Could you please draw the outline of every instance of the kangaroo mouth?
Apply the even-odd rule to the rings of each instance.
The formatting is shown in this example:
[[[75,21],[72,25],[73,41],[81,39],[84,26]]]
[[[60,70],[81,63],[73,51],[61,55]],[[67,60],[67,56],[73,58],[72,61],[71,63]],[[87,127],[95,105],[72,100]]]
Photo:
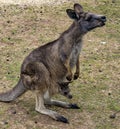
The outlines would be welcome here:
[[[100,21],[95,25],[91,26],[86,29],[89,31],[90,31],[98,27],[102,27],[106,24],[104,23],[106,22]]]
[[[105,25],[105,22],[101,21],[103,22],[100,22],[99,27],[101,27]]]
[[[106,18],[105,16],[105,18],[100,20],[100,27],[104,26],[106,21],[107,21]]]
[[[105,16],[101,16],[100,20],[99,18],[100,27],[104,26],[106,21],[107,21],[106,17]]]

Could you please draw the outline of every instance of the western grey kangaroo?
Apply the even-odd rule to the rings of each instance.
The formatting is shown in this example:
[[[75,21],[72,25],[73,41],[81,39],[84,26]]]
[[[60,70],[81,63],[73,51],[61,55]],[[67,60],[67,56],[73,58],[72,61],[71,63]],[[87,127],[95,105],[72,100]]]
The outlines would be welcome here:
[[[0,101],[5,102],[9,102],[14,100],[18,97],[20,96],[28,90],[33,90],[31,91],[35,93],[36,99],[36,108],[35,106],[36,111],[49,116],[58,121],[65,122],[63,123],[68,123],[68,121],[65,117],[60,115],[56,112],[51,110],[46,109],[45,104],[52,105],[60,106],[66,108],[79,108],[76,104],[72,104],[65,102],[57,101],[50,98],[56,93],[61,93],[66,96],[69,92],[65,93],[61,92],[64,91],[64,86],[68,86],[69,82],[79,77],[79,57],[82,46],[82,39],[85,34],[90,31],[98,27],[100,27],[104,26],[106,21],[106,17],[101,15],[97,15],[92,13],[86,12],[83,11],[83,7],[79,4],[77,3],[75,4],[74,5],[74,9],[67,9],[66,11],[69,17],[74,20],[72,25],[64,32],[63,32],[57,40],[48,43],[44,45],[39,47],[31,52],[25,59],[22,64],[21,69],[20,78],[18,84],[11,90],[5,93],[1,93],[0,96]],[[73,75],[72,70],[76,65],[76,71]],[[70,96],[67,98],[72,98],[72,96],[67,95]]]

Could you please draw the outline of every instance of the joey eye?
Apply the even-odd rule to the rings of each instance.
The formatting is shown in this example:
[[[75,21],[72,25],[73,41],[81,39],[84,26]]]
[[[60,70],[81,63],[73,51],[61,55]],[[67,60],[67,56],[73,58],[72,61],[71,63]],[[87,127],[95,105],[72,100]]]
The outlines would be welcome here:
[[[64,95],[67,95],[68,93],[69,92],[64,92]]]
[[[64,90],[64,87],[61,87],[61,90]]]

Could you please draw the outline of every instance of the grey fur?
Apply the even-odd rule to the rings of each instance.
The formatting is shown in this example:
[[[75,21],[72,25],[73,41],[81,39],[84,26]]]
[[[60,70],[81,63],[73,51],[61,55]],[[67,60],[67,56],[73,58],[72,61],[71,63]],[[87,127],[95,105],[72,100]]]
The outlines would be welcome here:
[[[79,76],[79,57],[83,42],[82,41],[83,36],[89,31],[98,27],[102,27],[105,23],[106,22],[106,18],[107,17],[98,15],[91,13],[84,12],[82,6],[78,4],[74,4],[74,10],[70,9],[67,9],[66,11],[69,17],[73,19],[74,21],[72,25],[66,31],[62,33],[58,39],[47,44],[39,47],[31,52],[25,59],[23,62],[21,69],[20,80],[16,87],[9,91],[5,93],[0,94],[0,101],[12,101],[14,100],[28,90],[32,90],[35,94],[36,100],[36,108],[35,106],[36,111],[49,116],[56,120],[61,121],[67,123],[67,119],[60,115],[56,112],[46,109],[45,105],[44,104],[60,106],[66,108],[74,108],[78,109],[78,107],[76,104],[72,104],[64,102],[53,100],[50,98],[56,93],[60,93],[67,97],[69,96],[69,86],[67,90],[67,95],[65,95],[65,92],[66,88],[61,88],[64,90],[60,90],[60,84],[64,85],[66,81],[72,81],[73,79],[77,79]],[[72,70],[76,65],[76,70],[74,74]]]
[[[27,90],[24,86],[22,82],[22,80],[19,80],[18,84],[11,90],[5,93],[1,93],[0,96],[0,101],[5,102],[9,102],[15,100],[16,98],[20,96],[27,91]]]

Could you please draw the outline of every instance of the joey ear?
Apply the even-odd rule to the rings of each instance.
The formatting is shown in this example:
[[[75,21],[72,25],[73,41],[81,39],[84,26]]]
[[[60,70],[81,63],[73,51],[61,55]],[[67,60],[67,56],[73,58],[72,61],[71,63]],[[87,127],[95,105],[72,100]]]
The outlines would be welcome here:
[[[74,10],[70,9],[68,9],[66,10],[67,14],[70,18],[75,20],[76,19],[77,21],[78,18]]]
[[[75,5],[74,3],[74,8],[75,12],[79,14],[82,13],[83,13],[83,8],[80,4],[76,3]]]

